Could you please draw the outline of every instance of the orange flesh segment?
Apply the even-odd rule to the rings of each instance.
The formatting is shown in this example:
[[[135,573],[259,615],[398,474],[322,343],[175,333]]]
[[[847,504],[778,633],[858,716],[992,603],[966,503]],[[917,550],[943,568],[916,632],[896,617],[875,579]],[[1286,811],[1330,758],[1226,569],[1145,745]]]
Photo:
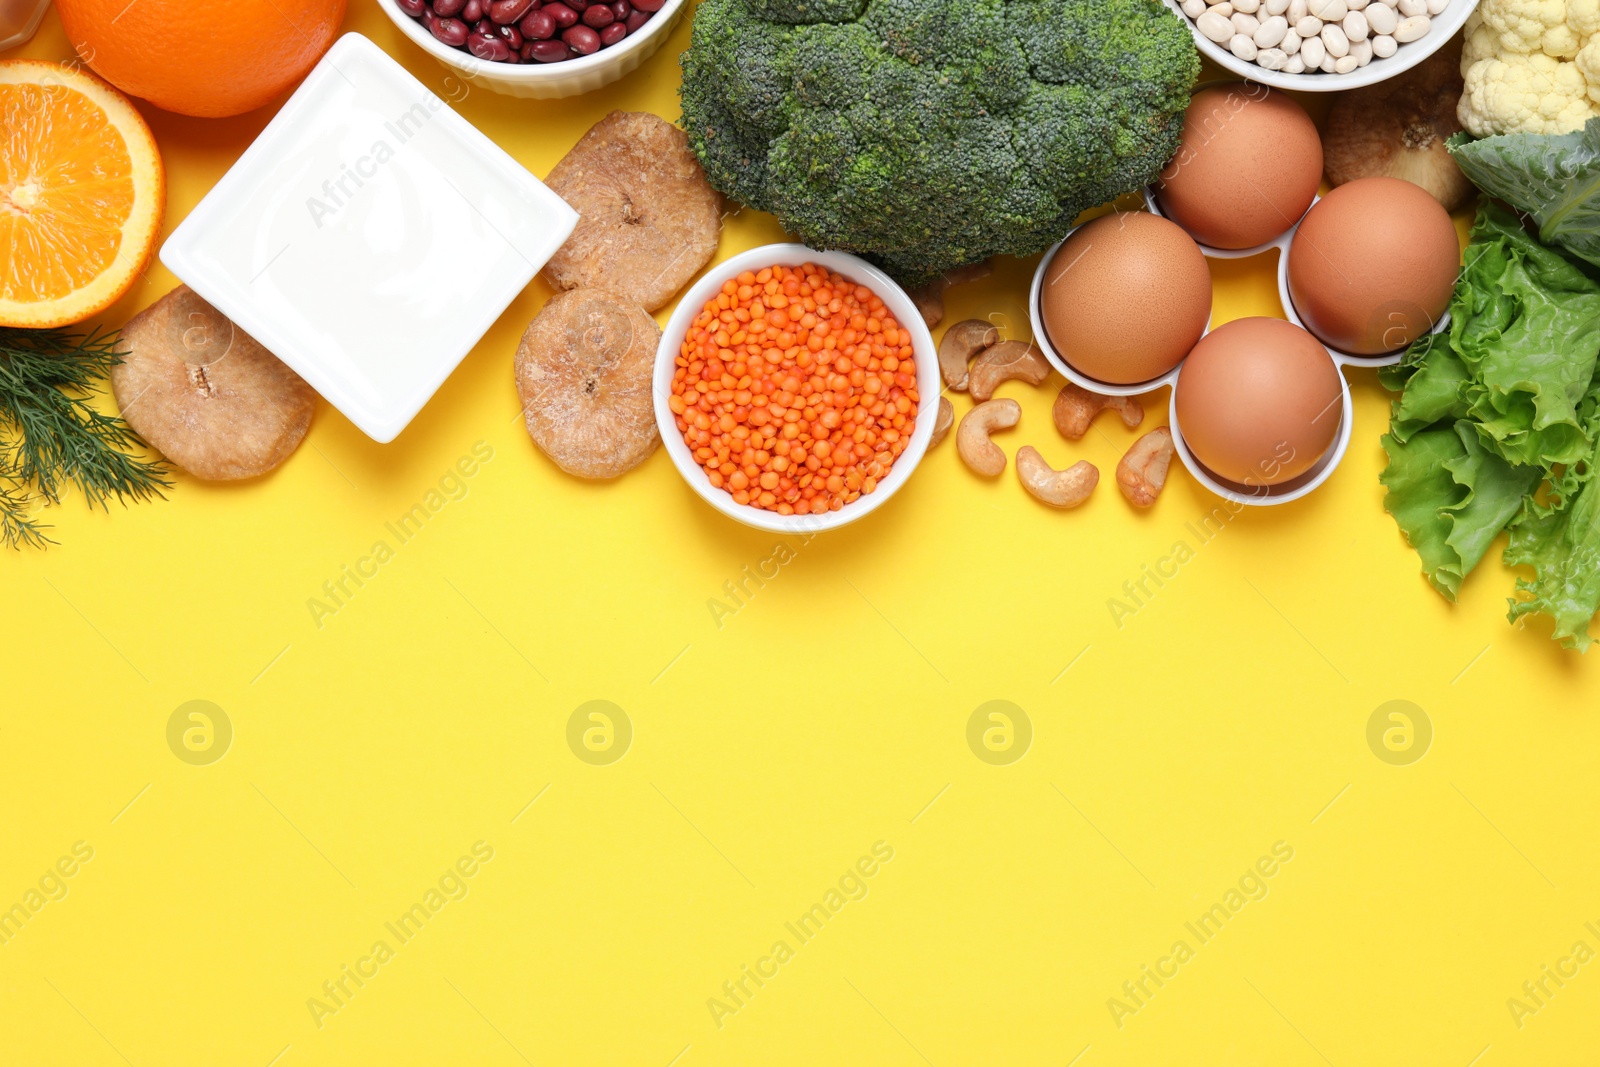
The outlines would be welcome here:
[[[21,302],[58,300],[94,281],[115,262],[135,200],[132,158],[125,139],[99,105],[82,93],[63,85],[0,84],[0,173],[0,298]]]

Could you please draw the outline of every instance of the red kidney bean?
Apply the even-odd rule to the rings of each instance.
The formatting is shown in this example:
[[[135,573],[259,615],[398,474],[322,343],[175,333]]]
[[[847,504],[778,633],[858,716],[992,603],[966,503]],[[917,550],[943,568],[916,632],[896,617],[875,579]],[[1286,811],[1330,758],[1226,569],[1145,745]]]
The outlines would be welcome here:
[[[506,43],[498,37],[492,34],[476,33],[468,38],[468,50],[479,59],[489,61],[504,61],[509,57],[510,51]]]
[[[459,17],[464,21],[470,24],[476,23],[486,15],[486,3],[482,0],[466,0]]]
[[[565,42],[558,40],[539,40],[533,42],[528,46],[531,50],[532,59],[541,63],[550,63],[564,61],[572,55],[571,51]]]
[[[617,21],[624,21],[633,11],[632,5],[626,0],[614,0],[610,6]]]
[[[448,18],[457,16],[462,10],[465,5],[465,0],[434,0],[430,5],[434,14],[441,18]]]
[[[628,32],[631,34],[638,31],[653,16],[649,13],[636,9],[633,13],[628,16],[625,23]]]
[[[425,3],[421,0],[396,0],[397,6],[406,14],[414,18],[419,18],[426,8]]]
[[[616,22],[616,16],[609,6],[602,4],[597,4],[589,7],[583,12],[582,20],[585,25],[597,30],[602,29]]]
[[[488,7],[488,13],[491,20],[500,25],[511,25],[522,19],[533,6],[534,0],[491,0]]]
[[[422,20],[434,37],[442,43],[451,47],[459,47],[465,43],[469,34],[467,25],[456,18],[442,18],[425,14]]]
[[[637,10],[650,13],[652,14],[661,10],[665,4],[666,0],[630,0],[633,7]]]
[[[496,35],[506,42],[512,52],[519,52],[524,42],[524,38],[520,31],[514,26],[501,26],[496,28]]]
[[[622,41],[629,33],[625,22],[613,22],[600,31],[600,39],[602,47],[609,47]]]
[[[481,18],[476,23],[472,24],[470,28],[473,33],[483,35],[493,35],[495,30],[494,24],[486,18]]]
[[[579,14],[575,9],[560,0],[556,2],[547,4],[540,10],[550,15],[558,28],[563,30],[573,26],[578,22]]]
[[[557,24],[547,9],[529,12],[520,23],[521,31],[525,38],[533,40],[542,40],[554,37],[558,28]]]
[[[584,11],[591,5],[592,0],[564,0],[568,5],[581,14]]]
[[[594,29],[587,26],[573,26],[563,32],[562,39],[572,50],[580,55],[590,55],[600,50],[601,44],[599,36]]]
[[[533,46],[535,42],[531,41],[526,41],[519,50],[520,59],[525,63],[533,59]]]

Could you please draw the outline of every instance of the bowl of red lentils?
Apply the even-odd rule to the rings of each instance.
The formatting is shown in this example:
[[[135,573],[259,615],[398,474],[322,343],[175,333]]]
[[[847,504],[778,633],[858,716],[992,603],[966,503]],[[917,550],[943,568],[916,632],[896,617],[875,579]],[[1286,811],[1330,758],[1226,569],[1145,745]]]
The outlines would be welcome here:
[[[711,268],[681,300],[663,333],[653,377],[655,410],[665,448],[689,485],[717,510],[747,525],[776,532],[809,533],[845,525],[880,507],[906,482],[926,451],[933,431],[941,385],[933,339],[908,294],[884,273],[858,257],[791,244],[758,247]]]

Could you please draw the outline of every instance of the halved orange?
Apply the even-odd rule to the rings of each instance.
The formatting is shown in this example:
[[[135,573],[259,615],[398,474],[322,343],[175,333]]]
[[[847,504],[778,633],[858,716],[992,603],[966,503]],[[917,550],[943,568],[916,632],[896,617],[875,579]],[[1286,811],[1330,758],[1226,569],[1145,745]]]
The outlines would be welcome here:
[[[104,310],[122,296],[141,275],[155,249],[165,207],[165,175],[157,146],[147,124],[126,97],[99,79],[71,65],[28,60],[0,61],[0,325],[44,329],[80,322]]]

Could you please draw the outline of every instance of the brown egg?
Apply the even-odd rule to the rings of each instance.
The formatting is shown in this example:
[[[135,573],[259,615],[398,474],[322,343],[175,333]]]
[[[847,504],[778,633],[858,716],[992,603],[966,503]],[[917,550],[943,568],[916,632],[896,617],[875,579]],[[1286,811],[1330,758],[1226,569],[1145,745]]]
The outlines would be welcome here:
[[[1311,206],[1322,180],[1323,156],[1319,133],[1302,107],[1286,94],[1260,85],[1237,83],[1196,92],[1186,113],[1180,149],[1156,182],[1157,200],[1163,212],[1186,229],[1201,243],[1218,249],[1239,250],[1269,242],[1287,232]]]
[[[1248,486],[1272,486],[1294,479],[1313,467],[1333,444],[1342,418],[1343,385],[1338,369],[1323,346],[1303,328],[1276,318],[1246,318],[1225,324],[1207,335],[1186,359],[1174,391],[1178,429],[1196,459],[1226,480]]]
[[[1418,185],[1393,177],[1358,179],[1335,189],[1312,209],[1301,224],[1288,254],[1288,285],[1296,312],[1307,327],[1330,347],[1356,356],[1372,356],[1397,351],[1431,330],[1448,308],[1459,270],[1461,254],[1455,225],[1440,203]]]
[[[1210,271],[1197,245],[1181,228],[1166,219],[1142,213],[1113,213],[1086,224],[1074,232],[1053,257],[1041,287],[1040,304],[1045,331],[1053,347],[1079,372],[1112,384],[1138,384],[1163,375],[1179,363],[1204,333],[1211,314],[1212,294]]]

